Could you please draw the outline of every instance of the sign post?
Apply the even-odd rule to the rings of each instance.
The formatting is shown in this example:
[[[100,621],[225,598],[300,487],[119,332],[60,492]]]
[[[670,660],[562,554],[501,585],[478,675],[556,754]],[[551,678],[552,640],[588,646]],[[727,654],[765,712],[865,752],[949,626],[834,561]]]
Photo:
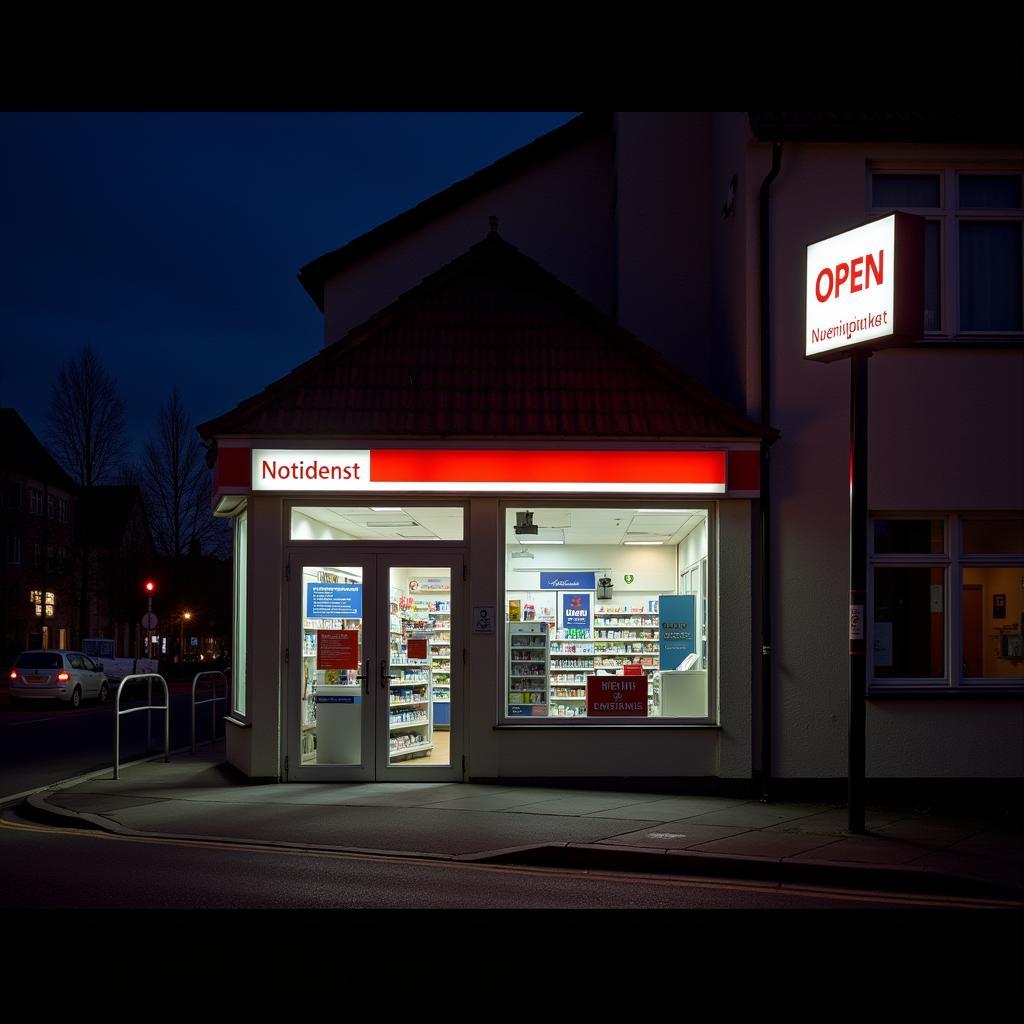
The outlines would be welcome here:
[[[867,360],[875,349],[910,343],[921,338],[923,323],[923,276],[924,218],[898,213],[807,246],[805,358],[825,362],[850,357],[849,504],[849,633],[848,828],[854,834],[864,833],[866,754],[866,641],[867,545],[868,385]]]

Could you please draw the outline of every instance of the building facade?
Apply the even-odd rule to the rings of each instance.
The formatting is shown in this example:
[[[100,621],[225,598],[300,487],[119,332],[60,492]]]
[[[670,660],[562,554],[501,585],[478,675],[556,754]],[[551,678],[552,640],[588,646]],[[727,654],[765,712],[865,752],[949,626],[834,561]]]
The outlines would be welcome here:
[[[803,358],[806,245],[897,209],[926,219],[925,331],[915,344],[870,359],[867,778],[878,780],[1019,780],[1024,772],[1024,403],[1021,188],[1024,152],[1009,129],[981,143],[954,125],[915,118],[889,123],[774,114],[653,114],[585,115],[301,270],[300,279],[325,316],[324,351],[258,396],[200,429],[214,447],[217,510],[236,517],[236,688],[228,758],[254,778],[626,779],[741,790],[761,779],[834,790],[846,775],[848,714],[849,368]]]
[[[77,488],[13,408],[0,410],[0,491],[2,506],[4,545],[0,582],[4,611],[3,642],[5,655],[11,659],[24,649],[39,647],[68,647],[77,633],[77,609],[74,602],[75,500]]]

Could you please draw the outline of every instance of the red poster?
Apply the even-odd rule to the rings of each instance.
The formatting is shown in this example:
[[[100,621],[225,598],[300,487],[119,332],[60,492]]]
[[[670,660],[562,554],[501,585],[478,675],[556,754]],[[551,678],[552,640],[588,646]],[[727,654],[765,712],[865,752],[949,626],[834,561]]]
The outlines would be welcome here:
[[[359,630],[317,630],[317,669],[359,669]]]
[[[648,694],[647,679],[645,675],[621,676],[587,676],[587,717],[648,717]]]
[[[427,652],[427,642],[426,638],[410,638],[407,642],[407,655],[409,659],[426,659],[428,655]]]

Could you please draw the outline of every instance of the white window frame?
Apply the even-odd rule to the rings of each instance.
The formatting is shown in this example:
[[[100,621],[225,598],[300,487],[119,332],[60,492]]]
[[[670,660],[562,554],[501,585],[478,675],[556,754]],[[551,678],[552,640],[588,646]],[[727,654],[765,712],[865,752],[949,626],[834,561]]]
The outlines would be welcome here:
[[[867,168],[867,209],[869,218],[874,219],[901,210],[939,222],[940,270],[940,326],[938,330],[924,331],[924,338],[928,340],[996,340],[1017,341],[1024,340],[1024,331],[960,331],[959,224],[963,221],[1010,221],[1024,224],[1024,201],[1018,209],[959,209],[959,176],[1016,175],[1024,179],[1024,164],[1009,161],[959,162],[952,164],[941,162],[910,163],[906,162],[870,161]],[[936,175],[939,179],[939,206],[934,208],[873,206],[873,177],[877,175]],[[1022,247],[1024,247],[1024,226],[1022,226]]]
[[[962,529],[964,522],[982,519],[1006,519],[1014,516],[1014,511],[954,513],[927,511],[901,512],[874,511],[869,515],[867,596],[869,626],[867,650],[867,687],[869,695],[894,690],[950,691],[1009,690],[1024,692],[1024,678],[966,677],[962,671],[962,570],[966,568],[1004,567],[1019,568],[1024,576],[1024,554],[968,554],[962,551]],[[874,570],[879,567],[899,568],[914,567],[943,568],[944,657],[945,667],[943,677],[912,678],[876,677],[874,662]],[[943,552],[939,554],[876,554],[874,548],[874,520],[918,520],[941,519],[943,523]]]
[[[247,507],[243,505],[238,514],[234,517],[233,556],[233,586],[232,655],[231,699],[230,716],[239,718],[244,722],[248,723],[248,662],[250,607],[248,522]]]
[[[663,496],[647,497],[640,495],[612,496],[599,500],[574,498],[534,500],[528,494],[504,498],[499,502],[499,542],[497,638],[498,668],[495,692],[495,728],[525,730],[554,728],[561,729],[606,729],[619,730],[665,728],[720,729],[721,721],[717,609],[719,604],[718,581],[718,502],[687,499],[665,501]],[[506,617],[508,587],[504,535],[507,509],[527,508],[615,508],[624,506],[623,497],[629,498],[625,503],[647,508],[684,508],[705,512],[707,516],[707,552],[702,558],[707,561],[707,588],[704,595],[707,605],[706,637],[708,648],[707,661],[708,715],[702,718],[655,717],[631,719],[624,718],[512,717],[507,714],[508,640]],[[675,573],[678,588],[681,581],[682,567],[677,563]],[[699,632],[696,638],[698,656],[703,651]],[[700,561],[693,564],[700,569]]]

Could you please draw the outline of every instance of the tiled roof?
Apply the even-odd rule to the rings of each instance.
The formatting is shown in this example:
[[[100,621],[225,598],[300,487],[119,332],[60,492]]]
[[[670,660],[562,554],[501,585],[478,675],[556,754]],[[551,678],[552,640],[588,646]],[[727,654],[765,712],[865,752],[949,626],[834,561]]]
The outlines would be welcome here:
[[[345,246],[321,256],[301,268],[297,278],[322,312],[324,308],[324,285],[326,280],[380,249],[406,236],[444,213],[497,186],[532,166],[598,132],[611,130],[612,120],[610,113],[588,112],[575,117],[564,125],[517,149],[484,168],[429,197],[422,202],[349,242]]]
[[[101,547],[116,548],[121,542],[137,503],[145,514],[141,491],[138,485],[100,485],[82,490],[78,507],[78,526],[86,531],[91,543]]]
[[[204,437],[232,435],[391,437],[416,438],[518,437],[651,439],[756,438],[775,436],[693,381],[492,231],[486,238],[339,341],[235,409],[198,427]]]
[[[0,413],[0,470],[21,474],[72,492],[77,491],[77,486],[24,421],[14,408],[1,408]]]

